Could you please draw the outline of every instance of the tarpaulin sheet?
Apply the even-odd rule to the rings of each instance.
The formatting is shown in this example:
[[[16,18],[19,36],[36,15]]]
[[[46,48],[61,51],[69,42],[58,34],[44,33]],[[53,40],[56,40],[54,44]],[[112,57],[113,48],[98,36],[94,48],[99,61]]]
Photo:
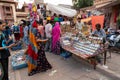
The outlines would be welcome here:
[[[53,12],[53,13],[60,14],[65,16],[72,17],[76,15],[77,13],[77,11],[73,9],[68,8],[60,6],[49,4],[47,4],[47,9]]]
[[[92,30],[94,31],[96,29],[95,25],[98,24],[102,25],[101,26],[101,28],[103,28],[104,20],[104,15],[100,16],[92,16]]]

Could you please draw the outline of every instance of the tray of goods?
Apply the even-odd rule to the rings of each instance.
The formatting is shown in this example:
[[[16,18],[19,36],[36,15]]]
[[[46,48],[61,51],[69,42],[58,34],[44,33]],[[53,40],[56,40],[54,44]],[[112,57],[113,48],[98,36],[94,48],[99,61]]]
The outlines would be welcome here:
[[[16,53],[18,54],[13,55],[11,59],[11,63],[13,70],[16,70],[21,69],[27,67],[26,59],[24,59],[23,55],[24,57],[24,53]]]

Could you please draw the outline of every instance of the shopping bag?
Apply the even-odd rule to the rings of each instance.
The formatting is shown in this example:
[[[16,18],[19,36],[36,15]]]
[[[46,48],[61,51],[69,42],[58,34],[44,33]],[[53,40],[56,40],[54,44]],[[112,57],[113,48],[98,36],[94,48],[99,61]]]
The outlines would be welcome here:
[[[60,54],[60,55],[66,59],[71,57],[72,55],[72,54],[66,51],[65,51]]]
[[[4,73],[3,68],[1,62],[0,64],[0,80],[2,80],[2,79],[4,75]]]

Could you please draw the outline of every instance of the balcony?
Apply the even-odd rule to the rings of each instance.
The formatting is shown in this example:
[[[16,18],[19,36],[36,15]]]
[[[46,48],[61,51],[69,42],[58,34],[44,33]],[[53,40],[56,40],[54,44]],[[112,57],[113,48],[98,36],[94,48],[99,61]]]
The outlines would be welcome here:
[[[14,20],[14,17],[12,16],[5,16],[5,19],[8,20]]]
[[[29,13],[25,12],[16,12],[16,16],[19,17],[27,17]]]

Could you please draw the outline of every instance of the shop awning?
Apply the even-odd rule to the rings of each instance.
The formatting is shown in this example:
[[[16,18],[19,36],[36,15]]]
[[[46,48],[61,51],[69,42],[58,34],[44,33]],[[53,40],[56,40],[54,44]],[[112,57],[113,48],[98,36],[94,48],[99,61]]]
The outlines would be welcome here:
[[[95,15],[100,15],[105,14],[97,10],[92,10],[91,13]]]
[[[47,4],[47,9],[53,12],[53,13],[60,14],[65,16],[72,17],[76,15],[77,13],[77,11],[76,10],[67,8],[60,6],[49,4]]]
[[[120,1],[119,0],[115,0],[113,1],[99,5],[96,5],[96,9],[103,8],[111,7],[116,5],[120,4]]]
[[[79,10],[84,10],[88,11],[97,10],[102,8],[106,8],[114,6],[120,4],[120,0],[114,0],[106,3],[94,5],[89,7],[82,8]]]
[[[111,4],[111,2],[107,3],[101,4],[100,5],[96,5],[96,9],[99,8],[101,8],[109,4]]]

